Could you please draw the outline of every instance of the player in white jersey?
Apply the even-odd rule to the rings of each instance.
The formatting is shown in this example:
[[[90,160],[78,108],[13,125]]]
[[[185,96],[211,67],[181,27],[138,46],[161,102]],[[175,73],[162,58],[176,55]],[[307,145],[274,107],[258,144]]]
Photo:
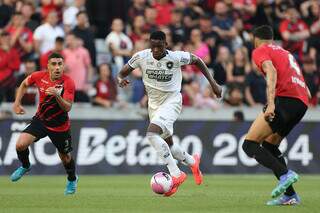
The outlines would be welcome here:
[[[118,82],[120,87],[126,87],[130,82],[126,78],[134,69],[138,68],[142,71],[143,81],[147,92],[148,100],[148,108],[150,123],[146,135],[150,143],[155,149],[160,157],[167,166],[171,176],[172,176],[174,185],[171,191],[164,195],[169,196],[175,193],[180,185],[186,180],[186,174],[179,169],[174,158],[190,167],[194,177],[196,184],[201,185],[203,178],[199,167],[200,161],[200,157],[197,153],[193,156],[182,150],[179,144],[173,142],[172,138],[173,132],[173,125],[180,113],[182,108],[182,97],[180,92],[182,79],[181,66],[189,64],[194,64],[199,68],[208,80],[216,97],[221,97],[221,87],[216,83],[204,62],[198,57],[188,52],[178,51],[171,51],[166,49],[166,35],[161,31],[155,31],[150,36],[150,44],[151,48],[136,53],[121,70],[117,77]]]

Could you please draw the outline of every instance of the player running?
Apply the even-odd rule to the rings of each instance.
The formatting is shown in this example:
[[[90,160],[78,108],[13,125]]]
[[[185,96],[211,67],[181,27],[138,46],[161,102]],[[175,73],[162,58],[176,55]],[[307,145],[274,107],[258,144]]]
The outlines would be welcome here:
[[[273,44],[273,32],[271,27],[266,25],[256,28],[253,33],[255,49],[252,54],[252,57],[259,70],[266,76],[267,88],[267,104],[262,113],[260,113],[249,129],[242,147],[245,153],[250,157],[254,158],[262,165],[272,170],[279,180],[278,184],[272,192],[271,195],[274,200],[267,202],[267,205],[289,205],[300,204],[300,199],[297,193],[293,190],[292,184],[298,180],[299,176],[293,171],[288,169],[284,158],[278,148],[281,141],[294,127],[302,118],[307,111],[309,91],[306,85],[301,71],[296,61],[292,55],[281,47]]]
[[[180,51],[171,51],[166,49],[166,35],[161,31],[155,31],[150,36],[150,44],[151,48],[136,53],[121,70],[117,78],[120,87],[126,87],[130,82],[125,78],[135,69],[139,67],[143,74],[143,80],[148,96],[148,108],[150,123],[148,127],[146,136],[151,144],[157,152],[159,157],[164,161],[173,179],[173,189],[164,195],[169,197],[176,192],[178,188],[186,179],[186,174],[180,170],[176,164],[175,159],[189,166],[193,174],[196,184],[201,185],[203,178],[199,167],[200,161],[200,157],[197,153],[193,156],[182,150],[179,144],[173,142],[172,138],[173,132],[173,125],[181,111],[182,107],[182,97],[180,92],[182,79],[181,66],[189,64],[193,64],[197,66],[208,80],[216,97],[221,97],[221,88],[214,80],[204,62],[199,58],[191,53]]]
[[[74,98],[74,94],[75,88],[73,80],[67,76],[63,74],[64,68],[64,59],[59,53],[52,53],[48,58],[48,71],[41,71],[35,72],[29,76],[23,81],[18,89],[13,107],[13,109],[16,114],[24,114],[25,111],[21,104],[21,100],[28,86],[34,85],[39,88],[40,100],[37,112],[30,123],[26,127],[21,134],[16,144],[16,149],[18,157],[22,164],[22,166],[17,169],[12,173],[11,178],[13,182],[17,181],[25,174],[30,171],[31,167],[29,160],[29,151],[28,147],[33,143],[44,137],[48,136],[57,149],[61,160],[68,175],[66,188],[64,193],[66,195],[75,193],[77,186],[78,178],[75,174],[75,163],[70,153],[72,151],[70,129],[70,121],[68,115],[68,113],[71,109]]]

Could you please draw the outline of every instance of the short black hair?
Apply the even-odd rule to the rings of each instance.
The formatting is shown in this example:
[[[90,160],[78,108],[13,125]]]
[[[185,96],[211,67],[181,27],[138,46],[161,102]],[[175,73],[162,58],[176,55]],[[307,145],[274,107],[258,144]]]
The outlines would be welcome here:
[[[150,36],[150,40],[157,40],[166,41],[166,36],[164,32],[160,31],[155,31],[153,32],[152,32]]]
[[[55,52],[51,53],[48,57],[48,61],[53,58],[60,58],[64,60],[64,58],[61,54],[57,52]]]
[[[64,38],[59,36],[57,38],[56,36],[55,42],[64,43]]]
[[[84,10],[80,10],[76,15],[76,17],[80,16],[82,14],[86,14],[88,13]]]
[[[235,121],[240,121],[240,122],[244,121],[244,115],[242,111],[238,110],[236,110],[233,115]]]
[[[267,25],[264,25],[260,26],[254,29],[253,32],[254,37],[256,37],[260,39],[267,40],[273,40],[273,30],[271,26]]]

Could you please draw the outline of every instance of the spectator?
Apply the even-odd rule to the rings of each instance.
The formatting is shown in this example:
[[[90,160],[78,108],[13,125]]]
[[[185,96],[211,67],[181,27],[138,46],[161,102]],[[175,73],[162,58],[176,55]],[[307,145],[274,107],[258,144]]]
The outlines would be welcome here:
[[[45,53],[40,56],[40,66],[41,70],[45,70],[47,67],[48,59],[49,55],[50,55],[54,52],[60,53],[60,54],[64,56],[63,50],[64,48],[64,38],[62,37],[57,37],[55,41],[55,45],[53,49]]]
[[[242,111],[238,110],[236,110],[235,112],[234,110],[233,117],[233,121],[238,122],[243,122],[244,120],[244,115]]]
[[[170,24],[171,20],[171,11],[173,10],[174,6],[173,4],[168,1],[170,0],[155,0],[155,2],[152,6],[156,11],[157,12],[156,23],[159,26],[166,26]]]
[[[147,31],[152,32],[157,30],[158,28],[157,24],[156,23],[157,11],[153,8],[149,7],[148,6],[145,10],[146,29]]]
[[[15,91],[16,80],[14,76],[14,72],[18,70],[19,70],[20,64],[20,60],[19,56],[18,51],[10,46],[10,40],[9,33],[4,31],[0,33],[0,102],[1,104],[4,98],[7,102],[12,102],[14,101]]]
[[[90,25],[88,21],[88,17],[86,12],[84,11],[79,11],[76,16],[77,20],[77,24],[73,30],[72,33],[76,35],[76,37],[80,38],[83,40],[84,46],[89,52],[90,54],[92,64],[95,68],[96,64],[96,49],[94,41],[95,41],[94,34],[93,30],[90,27]]]
[[[133,43],[134,44],[138,41],[142,39],[142,35],[145,30],[145,20],[144,16],[140,15],[139,15],[135,17],[134,16],[132,28],[129,36],[131,40]]]
[[[34,33],[34,37],[35,49],[37,53],[42,54],[54,48],[55,40],[58,37],[64,37],[64,33],[63,29],[59,26],[57,25],[58,19],[56,11],[52,11],[47,15],[45,23],[41,25],[36,29]]]
[[[13,13],[14,13],[15,8],[14,7],[14,0],[3,0],[1,5],[0,6],[0,28],[4,28],[9,22]]]
[[[320,11],[320,6],[318,1],[316,0],[307,0],[309,1],[304,1],[300,6],[301,14],[303,19],[309,26],[316,21],[319,17]]]
[[[14,47],[18,52],[21,59],[22,58],[27,57],[31,55],[33,48],[33,34],[31,30],[29,28],[25,27],[25,20],[23,20],[23,17],[21,13],[17,12],[13,14],[11,23],[7,26],[7,31],[10,35],[10,46]]]
[[[315,60],[313,59],[309,56],[305,56],[303,62],[303,73],[305,81],[309,89],[311,96],[310,104],[315,107],[318,103],[318,97],[320,86],[320,76],[319,71],[317,71]]]
[[[233,18],[228,15],[228,10],[227,5],[223,2],[217,2],[214,9],[215,13],[215,14],[212,19],[212,28],[219,36],[222,39],[223,45],[227,46],[231,51],[232,48],[232,40],[236,37],[237,33],[236,28],[235,30],[234,22]]]
[[[251,30],[253,26],[253,17],[255,16],[257,8],[257,0],[233,0],[232,3],[233,8],[236,12],[238,17],[240,17],[243,22],[244,26],[244,30]]]
[[[201,29],[196,28],[192,30],[190,35],[191,47],[191,52],[196,55],[200,57],[208,66],[211,62],[210,52],[208,46],[202,39],[202,34],[200,30]]]
[[[99,78],[97,82],[95,84],[96,92],[97,92],[95,97],[93,101],[94,103],[103,107],[107,108],[111,107],[116,100],[117,93],[117,89],[116,84],[112,76],[111,70],[109,65],[107,64],[101,64],[99,67]]]
[[[244,47],[240,48],[238,48],[235,52],[234,60],[232,64],[231,62],[231,66],[227,66],[226,72],[227,76],[227,83],[236,83],[240,85],[243,85],[245,80],[245,76],[250,72],[251,68],[249,60],[248,52],[246,48]]]
[[[220,106],[218,102],[214,99],[214,96],[212,92],[211,87],[207,86],[204,90],[203,92],[200,92],[199,88],[201,87],[197,88],[197,92],[194,97],[194,106],[201,109],[208,108],[214,110],[216,110],[220,108]]]
[[[310,35],[308,28],[306,24],[303,20],[299,18],[299,14],[297,10],[292,6],[291,6],[287,8],[286,13],[286,19],[285,19],[281,21],[279,30],[281,34],[283,41],[283,48],[291,52],[296,59],[297,59],[300,63],[303,55],[303,52],[304,40],[308,38]]]
[[[26,59],[23,63],[25,71],[25,72],[19,75],[17,79],[16,90],[17,90],[21,83],[31,74],[36,71],[37,68],[36,63],[35,61],[30,59]],[[28,87],[21,101],[22,105],[35,105],[36,103],[38,91],[37,87],[31,86],[29,87]]]
[[[261,72],[258,71],[256,67],[250,71],[247,75],[245,81],[245,97],[246,101],[249,106],[255,106],[259,104],[263,104],[262,105],[266,104],[266,82],[264,78],[261,73]]]
[[[64,4],[64,0],[41,0],[41,14],[43,19],[46,19],[49,14],[54,11],[55,12],[56,12],[59,23],[62,19],[62,12]]]
[[[171,22],[169,26],[172,36],[172,41],[177,45],[182,46],[183,42],[187,41],[186,40],[185,35],[185,30],[183,25],[182,24],[183,12],[180,10],[174,9],[176,10],[173,10],[171,18]]]
[[[131,7],[129,8],[128,12],[129,20],[129,21],[132,25],[132,22],[131,21],[135,19],[135,17],[139,16],[143,16],[145,12],[146,4],[146,0],[133,0],[133,3]]]
[[[200,29],[202,34],[203,40],[208,46],[210,51],[210,56],[213,62],[216,58],[217,52],[217,48],[219,44],[221,39],[220,39],[218,34],[214,31],[212,30],[211,21],[211,17],[207,14],[202,16],[201,15],[199,22],[199,29]]]
[[[231,54],[229,49],[225,46],[219,46],[218,49],[217,58],[214,64],[213,63],[214,76],[215,80],[221,85],[224,85],[226,82],[226,70],[231,66],[232,60]]]
[[[116,72],[121,69],[127,60],[131,55],[133,47],[133,45],[130,39],[127,35],[122,32],[124,28],[123,23],[121,19],[114,19],[112,23],[112,28],[111,26],[112,31],[106,38],[105,40],[107,48],[111,53],[115,64],[116,66]]]
[[[36,28],[40,25],[41,19],[41,15],[35,12],[35,7],[33,3],[31,2],[24,2],[22,6],[21,11],[23,18],[23,19],[25,22],[25,26],[29,28],[32,32],[34,32]]]
[[[67,34],[68,33],[76,26],[78,22],[77,19],[78,15],[77,15],[80,11],[84,11],[85,9],[85,1],[87,0],[74,0],[72,5],[66,9],[63,13],[63,18],[64,30]]]
[[[242,90],[238,86],[234,85],[230,87],[229,86],[225,99],[225,104],[228,106],[242,106],[244,98]]]
[[[190,29],[190,31],[188,29],[187,32],[187,37],[189,37],[189,31],[190,33],[191,29],[198,26],[199,22],[199,18],[203,15],[204,15],[204,11],[198,4],[198,0],[190,0],[186,2],[188,3],[184,9],[184,18],[183,20],[185,28]]]
[[[320,35],[320,14],[319,12],[318,19],[314,21],[310,28],[311,37],[310,38],[308,42],[309,42],[309,55],[316,61],[318,68],[320,65],[320,51],[319,53],[320,47],[320,39],[319,41]]]
[[[67,48],[64,50],[66,70],[67,70],[66,74],[70,76],[75,82],[75,102],[90,102],[87,92],[90,88],[89,83],[92,80],[93,70],[90,57],[88,50],[81,46],[81,40],[73,34],[68,34],[66,37],[66,44]]]

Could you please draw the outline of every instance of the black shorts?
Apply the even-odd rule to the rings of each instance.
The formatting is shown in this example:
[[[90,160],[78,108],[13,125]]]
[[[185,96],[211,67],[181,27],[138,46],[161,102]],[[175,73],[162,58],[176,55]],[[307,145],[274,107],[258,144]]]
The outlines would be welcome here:
[[[23,131],[23,132],[28,133],[36,137],[36,141],[47,136],[49,137],[51,141],[60,153],[66,154],[71,152],[72,150],[72,146],[71,134],[70,130],[63,132],[58,132],[52,131],[46,128],[40,120],[36,119],[32,119],[32,120]]]
[[[296,98],[284,97],[276,97],[275,100],[275,116],[273,120],[268,122],[273,132],[278,134],[283,137],[287,136],[294,127],[302,119],[308,108],[302,101]],[[265,111],[267,106],[265,106],[263,110],[264,113]]]

